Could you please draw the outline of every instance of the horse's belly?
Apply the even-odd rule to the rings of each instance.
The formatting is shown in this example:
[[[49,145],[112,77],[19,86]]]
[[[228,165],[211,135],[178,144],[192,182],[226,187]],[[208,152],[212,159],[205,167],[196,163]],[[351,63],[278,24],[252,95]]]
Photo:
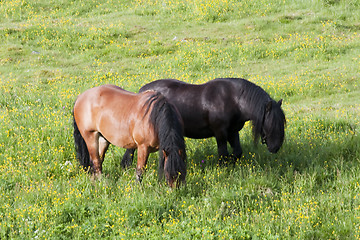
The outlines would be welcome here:
[[[109,133],[110,132],[106,133],[102,132],[102,134],[106,139],[108,141],[112,144],[119,147],[124,148],[137,148],[137,144],[136,143],[129,134],[124,134],[124,132],[117,132],[116,131]],[[114,133],[118,133],[119,134],[114,134]]]
[[[184,135],[187,137],[197,139],[207,138],[215,136],[212,130],[208,128],[187,128],[185,127]]]
[[[128,149],[136,149],[137,147],[136,143],[134,142],[130,143],[126,143],[122,145],[124,146],[118,146],[120,147]]]

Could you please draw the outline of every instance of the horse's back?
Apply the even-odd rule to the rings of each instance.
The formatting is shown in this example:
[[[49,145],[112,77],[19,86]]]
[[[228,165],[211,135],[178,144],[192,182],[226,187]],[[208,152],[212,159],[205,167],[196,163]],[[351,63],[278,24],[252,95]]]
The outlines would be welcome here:
[[[204,96],[204,94],[208,94],[210,92],[215,92],[220,89],[226,89],[228,92],[234,90],[232,89],[237,88],[241,85],[245,85],[249,83],[253,84],[248,81],[244,79],[238,78],[218,78],[202,84],[192,84],[180,81],[176,79],[162,79],[151,82],[147,84],[140,88],[139,92],[143,92],[147,90],[153,90],[157,91],[161,93],[166,97],[170,97],[174,94],[181,97],[181,94],[187,95],[187,97],[191,97],[193,99],[197,97]]]
[[[75,120],[80,128],[85,132],[99,132],[110,142],[115,145],[122,147],[136,147],[136,143],[133,136],[134,129],[141,128],[148,128],[147,123],[144,118],[145,109],[144,106],[150,97],[156,93],[152,91],[148,91],[138,94],[132,93],[114,85],[103,85],[101,86],[92,88],[79,95],[74,106],[74,114]]]
[[[83,105],[80,107],[84,107],[86,105],[91,105],[93,108],[98,107],[104,108],[105,107],[112,108],[116,108],[120,105],[124,107],[128,106],[133,107],[133,105],[140,105],[144,103],[148,97],[155,93],[147,90],[147,93],[142,93],[138,94],[127,91],[117,86],[108,84],[109,85],[103,85],[89,89],[79,95],[75,103],[75,108],[78,105]]]
[[[176,79],[161,79],[149,83],[145,85],[140,88],[139,92],[143,92],[149,90],[154,90],[168,88],[177,88],[180,86],[187,85],[187,83],[180,81]]]
[[[101,109],[105,109],[114,105],[121,104],[123,98],[127,95],[131,98],[131,94],[127,92],[119,87],[112,85],[103,85],[96,87],[92,88],[85,91],[77,97],[74,106],[74,115],[77,119],[77,115],[83,119],[87,118],[92,121],[96,118]]]

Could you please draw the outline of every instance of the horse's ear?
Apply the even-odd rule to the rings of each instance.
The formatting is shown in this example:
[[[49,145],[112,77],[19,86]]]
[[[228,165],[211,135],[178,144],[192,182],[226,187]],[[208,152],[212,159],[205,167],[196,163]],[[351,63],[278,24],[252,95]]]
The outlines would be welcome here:
[[[272,101],[269,101],[266,105],[266,112],[270,112],[272,108]]]
[[[278,105],[281,106],[282,104],[283,99],[281,99],[278,101]]]

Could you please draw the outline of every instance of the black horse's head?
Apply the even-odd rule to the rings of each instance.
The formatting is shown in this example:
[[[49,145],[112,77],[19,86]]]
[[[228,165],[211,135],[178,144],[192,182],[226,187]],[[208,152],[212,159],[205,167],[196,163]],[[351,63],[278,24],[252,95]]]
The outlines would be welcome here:
[[[263,144],[266,144],[268,149],[271,153],[275,153],[279,150],[283,143],[284,139],[284,130],[286,121],[285,116],[281,108],[282,100],[278,102],[271,100],[266,105],[264,111],[264,115],[261,127],[258,128],[259,132],[256,133],[257,136],[261,135],[261,140]]]

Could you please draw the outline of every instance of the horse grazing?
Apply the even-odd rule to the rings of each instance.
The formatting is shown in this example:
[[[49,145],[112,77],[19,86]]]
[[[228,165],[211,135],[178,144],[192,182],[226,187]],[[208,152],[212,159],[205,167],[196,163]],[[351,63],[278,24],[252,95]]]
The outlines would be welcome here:
[[[179,182],[185,182],[186,170],[185,161],[186,157],[182,120],[176,108],[165,99],[161,94],[154,91],[147,91],[137,94],[126,91],[119,87],[112,85],[104,85],[90,89],[79,95],[74,105],[73,111],[74,127],[74,136],[78,159],[85,170],[90,171],[96,176],[102,174],[102,165],[105,155],[110,143],[125,148],[138,149],[138,159],[136,169],[136,177],[140,181],[146,165],[149,154],[158,150],[160,155],[159,164],[159,176],[163,176],[164,172],[167,181],[171,188]]]
[[[195,85],[186,83],[173,79],[168,79],[158,80],[145,85],[140,89],[140,93],[150,89],[162,93],[179,111],[184,123],[184,136],[191,138],[206,138],[215,136],[220,160],[228,159],[229,155],[227,147],[228,141],[233,149],[233,157],[238,158],[242,157],[242,149],[240,144],[238,132],[242,129],[246,121],[252,121],[254,138],[256,143],[261,136],[262,143],[267,145],[268,150],[272,153],[276,153],[282,145],[284,138],[284,128],[286,121],[285,116],[281,108],[282,100],[275,102],[262,88],[247,80],[238,78],[219,78],[200,85]],[[122,161],[122,166],[127,166],[131,164],[134,150],[129,149],[125,154]]]

